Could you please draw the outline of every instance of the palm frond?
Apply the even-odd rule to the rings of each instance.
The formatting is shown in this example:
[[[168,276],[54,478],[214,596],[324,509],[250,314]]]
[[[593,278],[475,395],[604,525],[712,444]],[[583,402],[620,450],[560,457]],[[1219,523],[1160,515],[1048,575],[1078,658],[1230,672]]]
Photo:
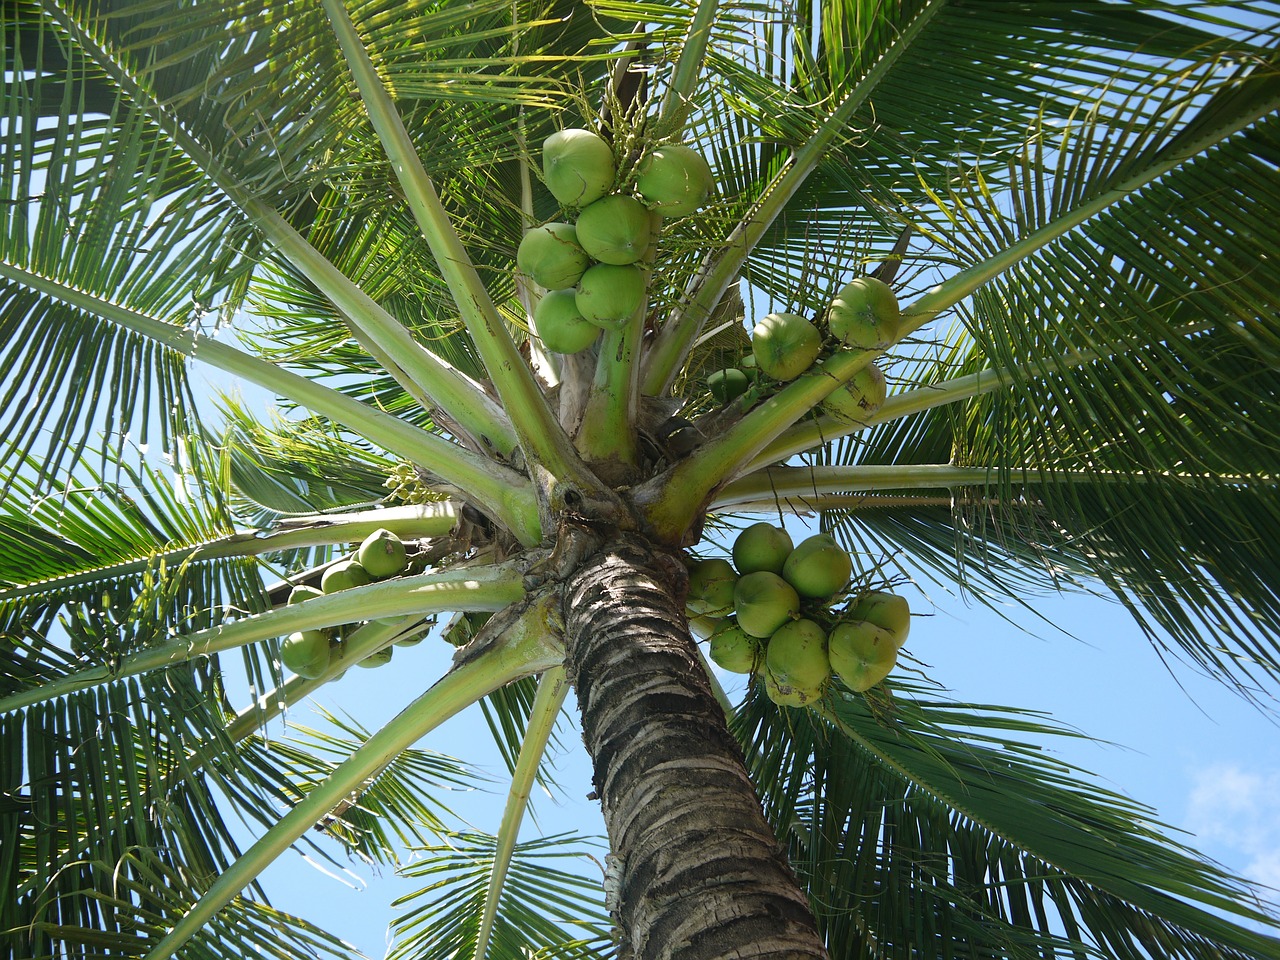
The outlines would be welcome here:
[[[900,685],[866,699],[833,692],[824,705],[826,720],[807,711],[778,710],[759,691],[742,706],[737,725],[755,781],[823,920],[834,955],[853,957],[1041,957],[1047,954],[1259,959],[1274,954],[1277,941],[1224,918],[1220,910],[1247,923],[1273,923],[1257,892],[1170,839],[1152,811],[1086,780],[1081,772],[1029,741],[1065,735],[1032,712],[938,700],[929,690]]]
[[[611,956],[610,924],[602,902],[602,884],[567,869],[591,855],[588,840],[572,834],[560,834],[516,844],[487,955],[495,960],[512,960],[528,956],[597,958]],[[411,957],[432,960],[474,957],[478,928],[495,856],[496,837],[471,832],[453,834],[443,843],[416,851],[420,859],[403,870],[402,875],[428,883],[425,887],[394,902],[407,911],[392,924],[397,938],[389,958]]]

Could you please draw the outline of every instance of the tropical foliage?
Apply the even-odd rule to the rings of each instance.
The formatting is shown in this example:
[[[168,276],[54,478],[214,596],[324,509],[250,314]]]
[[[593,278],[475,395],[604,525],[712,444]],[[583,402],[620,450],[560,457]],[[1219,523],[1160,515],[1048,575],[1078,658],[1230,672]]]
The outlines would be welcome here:
[[[836,0],[829,2],[418,0],[4,0],[0,311],[0,935],[10,956],[44,958],[348,955],[339,929],[274,909],[258,875],[291,846],[388,865],[419,883],[395,931],[394,957],[718,956],[694,935],[632,943],[627,867],[611,857],[606,892],[581,865],[598,852],[589,836],[515,839],[562,709],[596,677],[569,588],[590,557],[620,538],[663,557],[710,558],[746,523],[800,513],[836,537],[854,560],[847,596],[888,588],[918,603],[931,582],[992,605],[1054,589],[1111,592],[1160,648],[1263,702],[1280,678],[1280,326],[1275,307],[1280,281],[1280,3],[1171,0]],[[1280,955],[1276,915],[1254,889],[1165,835],[1149,811],[1036,748],[1057,730],[1028,709],[947,700],[947,676],[891,677],[862,693],[833,679],[813,704],[779,707],[756,680],[723,710],[754,790],[832,957],[1268,958]],[[526,229],[574,216],[543,185],[542,142],[566,128],[590,128],[610,143],[622,192],[657,145],[685,143],[710,164],[714,195],[692,215],[653,219],[642,306],[580,354],[546,350],[532,321],[544,292],[514,262]],[[770,311],[823,320],[835,292],[862,275],[890,283],[903,310],[895,342],[847,350],[826,336],[820,365],[785,383],[762,377],[731,403],[710,393],[709,378],[752,352],[748,331]],[[341,682],[347,667],[445,640],[457,646],[452,668],[379,731],[328,716],[320,730],[272,724],[285,708]],[[466,709],[481,710],[511,768],[509,804],[492,835],[459,825],[444,801],[472,772],[418,745],[425,733]],[[405,574],[288,604],[378,528],[409,544]],[[670,640],[693,657],[689,625],[660,613],[684,608],[679,563],[652,608],[614,609],[622,638]],[[819,405],[875,362],[890,389],[878,411],[851,423]],[[281,666],[286,637],[319,630],[342,655],[305,678]],[[192,372],[209,367],[279,398],[270,417],[233,395],[213,402]],[[710,705],[717,671],[693,664]]]

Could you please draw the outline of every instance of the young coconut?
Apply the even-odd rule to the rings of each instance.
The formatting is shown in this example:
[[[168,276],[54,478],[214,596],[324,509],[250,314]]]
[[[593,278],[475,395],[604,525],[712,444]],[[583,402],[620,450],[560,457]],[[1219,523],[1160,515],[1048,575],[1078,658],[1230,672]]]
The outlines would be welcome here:
[[[579,242],[575,226],[567,223],[549,222],[526,231],[518,247],[516,259],[518,268],[540,286],[550,289],[574,287],[590,264],[590,258]]]
[[[704,203],[714,184],[713,174],[705,159],[692,148],[682,145],[667,145],[656,148],[642,160],[637,170],[636,189],[648,207],[669,218],[683,217],[692,214]]]
[[[384,579],[398,575],[403,572],[407,563],[407,552],[403,543],[395,533],[384,528],[379,528],[365,538],[356,552],[356,560],[373,579]]]
[[[869,275],[854,280],[841,289],[830,304],[826,317],[830,332],[847,346],[856,349],[882,349],[894,343],[900,337],[901,317],[898,302],[891,288],[880,280]]]
[[[538,335],[547,349],[560,354],[575,354],[587,349],[599,338],[600,328],[585,319],[577,306],[575,289],[549,291],[539,302],[533,311],[533,322]]]
[[[548,189],[558,202],[566,206],[584,206],[606,195],[612,186],[616,172],[612,148],[605,140],[593,132],[585,129],[570,128],[551,135],[543,142],[543,174]]]
[[[731,564],[722,558],[709,558],[695,562],[689,572],[689,584],[685,610],[695,615],[723,617],[732,612],[734,605],[734,590],[738,577]]]
[[[782,574],[785,562],[793,549],[793,540],[786,530],[762,520],[745,528],[735,540],[732,549],[733,562],[740,574],[764,571]]]
[[[291,591],[287,600],[287,605],[293,605],[314,598],[324,596],[324,592],[314,587],[306,585],[296,585]]]
[[[889,631],[894,637],[899,648],[903,645],[908,637],[911,623],[910,611],[908,601],[901,596],[885,591],[873,591],[859,597],[850,610],[851,618],[869,622]]]
[[[623,325],[640,307],[644,299],[646,279],[644,270],[634,265],[617,265],[600,263],[590,267],[579,280],[575,296],[575,303],[582,316],[589,322],[604,329],[615,329]]]
[[[816,326],[804,318],[797,315],[781,313],[769,313],[755,325],[751,337],[753,354],[760,371],[778,381],[790,381],[806,371],[816,360],[821,350],[821,336]]]
[[[800,601],[795,589],[781,577],[768,571],[758,571],[741,576],[736,583],[734,594],[734,609],[739,627],[748,634],[761,639],[770,637],[775,631],[799,613]]]
[[[590,257],[603,263],[621,265],[636,263],[643,257],[651,241],[651,221],[649,211],[638,201],[629,195],[613,194],[595,201],[581,211],[576,221],[577,241]]]
[[[767,671],[781,689],[789,688],[804,695],[806,702],[819,699],[831,673],[826,647],[827,639],[825,630],[816,622],[806,619],[797,619],[782,625],[769,639],[766,649],[765,663]]]
[[[282,644],[280,650],[281,662],[286,669],[305,679],[315,679],[321,676],[330,664],[330,644],[326,634],[319,630],[308,630],[290,634]]]
[[[394,646],[387,646],[377,651],[358,661],[357,666],[368,668],[373,668],[384,665],[390,662],[392,658],[394,650]]]
[[[763,673],[764,686],[766,694],[770,700],[778,706],[803,707],[807,705],[811,699],[798,689],[790,686],[780,684],[767,669]]]
[[[849,423],[866,423],[872,415],[880,409],[887,397],[887,387],[883,371],[873,361],[847,382],[836,389],[823,400],[820,406],[823,411],[835,419]]]
[[[721,404],[726,404],[745,393],[751,384],[746,372],[734,367],[714,371],[707,377],[706,382],[708,390],[714,399]]]
[[[800,542],[787,558],[781,575],[804,598],[824,600],[833,596],[847,584],[852,572],[852,561],[848,553],[828,534],[816,534]]]
[[[896,662],[899,643],[890,631],[864,620],[848,620],[835,625],[828,638],[828,656],[832,671],[854,692],[863,692],[883,681],[892,670]]]
[[[353,587],[371,583],[372,579],[362,565],[357,560],[346,560],[333,565],[324,572],[321,583],[322,590],[326,594],[330,594]]]
[[[743,631],[733,619],[723,621],[718,629],[711,635],[708,652],[711,660],[723,669],[732,673],[747,674],[753,673],[763,658],[760,640],[751,636]]]

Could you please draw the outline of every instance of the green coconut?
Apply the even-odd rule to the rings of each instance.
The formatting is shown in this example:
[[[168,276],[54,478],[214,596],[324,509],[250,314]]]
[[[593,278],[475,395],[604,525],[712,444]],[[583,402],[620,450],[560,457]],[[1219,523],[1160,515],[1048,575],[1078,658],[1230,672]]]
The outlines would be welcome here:
[[[714,177],[706,160],[692,148],[682,145],[666,145],[653,150],[640,163],[635,184],[637,192],[648,207],[669,218],[682,217],[692,214],[705,202],[714,184]]]
[[[790,381],[804,372],[815,362],[821,350],[821,336],[816,326],[803,317],[784,313],[771,313],[762,318],[755,326],[752,333],[752,351],[760,371],[777,381]]]
[[[556,132],[543,142],[543,174],[547,187],[559,203],[566,206],[584,206],[604,196],[612,187],[616,171],[612,148],[603,138],[589,130],[573,128]]]
[[[747,391],[750,385],[750,381],[746,373],[735,367],[715,371],[708,376],[706,381],[709,392],[718,403],[725,404],[737,398]]]
[[[321,583],[322,590],[326,594],[330,594],[353,587],[371,583],[372,579],[362,565],[357,560],[346,560],[333,565],[324,572]]]
[[[287,605],[291,605],[325,595],[322,590],[306,585],[296,585],[291,591],[287,600]]]
[[[383,579],[396,576],[403,572],[407,563],[407,549],[396,533],[380,527],[365,538],[356,552],[356,560],[373,579]]]
[[[550,350],[562,354],[574,354],[589,348],[600,336],[600,328],[585,319],[576,304],[576,291],[572,289],[550,291],[542,298],[534,309],[533,318],[535,328],[544,345]]]
[[[830,332],[847,346],[856,349],[882,349],[897,341],[901,331],[901,316],[898,301],[891,288],[884,282],[874,277],[866,276],[855,279],[840,290],[829,306],[826,317]]]
[[[392,658],[394,650],[394,646],[387,646],[365,657],[357,662],[358,666],[366,668],[372,668],[384,665],[390,662]]]
[[[760,640],[744,632],[733,620],[722,621],[719,628],[711,635],[709,643],[709,655],[713,662],[726,671],[741,674],[751,674],[761,661],[762,653]]]
[[[890,631],[864,620],[849,620],[837,624],[829,633],[827,651],[832,671],[853,691],[862,692],[883,681],[892,670],[896,662],[899,645]]]
[[[837,388],[822,401],[821,409],[835,419],[851,423],[866,423],[872,415],[880,409],[886,399],[887,387],[883,371],[874,362],[865,367],[846,383]]]
[[[787,558],[781,575],[796,591],[800,596],[811,599],[826,599],[831,597],[846,585],[852,573],[852,561],[847,551],[828,534],[819,533],[800,542]]]
[[[708,558],[695,562],[689,570],[689,584],[685,609],[692,614],[723,617],[732,612],[734,605],[734,589],[738,577],[732,565],[724,558]]]
[[[651,219],[649,211],[635,198],[618,193],[600,198],[583,209],[576,220],[577,241],[590,257],[600,262],[618,265],[635,263],[643,257],[651,241]]]
[[[780,686],[791,686],[817,697],[830,677],[830,667],[826,650],[826,631],[817,622],[807,619],[797,619],[782,625],[770,637],[767,645],[765,662],[768,671]]]
[[[855,619],[866,621],[888,630],[893,636],[899,648],[906,640],[910,632],[911,618],[908,601],[901,596],[885,591],[873,591],[859,597],[850,609],[850,615]]]
[[[808,696],[805,691],[789,685],[781,684],[765,669],[763,676],[766,694],[771,701],[779,706],[800,707],[805,706],[815,698]]]
[[[758,571],[739,577],[734,592],[734,610],[740,628],[750,635],[759,638],[766,638],[799,613],[800,600],[794,588],[781,577],[769,571]]]
[[[590,267],[579,280],[575,296],[575,304],[584,318],[594,325],[608,329],[618,328],[631,318],[643,303],[646,283],[645,272],[635,265],[618,265],[601,263]]]
[[[781,575],[786,560],[793,549],[793,540],[786,530],[762,520],[745,528],[735,539],[732,549],[733,561],[740,575],[764,570]]]
[[[590,264],[590,258],[579,242],[576,227],[570,223],[548,222],[526,231],[518,247],[516,260],[518,268],[540,286],[550,289],[574,287]]]
[[[321,676],[330,664],[330,646],[328,636],[321,630],[308,630],[290,634],[281,645],[280,652],[282,665],[288,670],[305,679],[315,679]]]

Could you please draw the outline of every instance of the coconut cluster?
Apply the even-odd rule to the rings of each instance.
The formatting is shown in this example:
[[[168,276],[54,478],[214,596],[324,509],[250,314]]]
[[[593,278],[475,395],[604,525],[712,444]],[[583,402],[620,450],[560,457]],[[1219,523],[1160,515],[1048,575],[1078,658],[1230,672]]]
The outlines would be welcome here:
[[[839,290],[817,323],[794,313],[770,313],[755,323],[751,336],[752,352],[733,367],[716,370],[707,377],[706,384],[711,396],[723,406],[747,393],[755,383],[767,389],[769,382],[784,383],[795,379],[835,351],[883,350],[897,341],[901,330],[901,315],[897,297],[887,283],[867,275],[854,280]],[[873,361],[822,401],[821,411],[844,422],[864,422],[883,405],[888,390],[882,369]]]
[[[829,534],[816,534],[795,545],[786,530],[762,521],[745,528],[733,542],[732,562],[723,558],[700,559],[691,565],[686,609],[691,618],[710,631],[709,654],[714,663],[731,672],[760,675],[769,698],[780,705],[803,706],[822,698],[834,675],[854,692],[864,692],[887,678],[910,629],[910,611],[904,598],[884,591],[865,592],[837,610],[831,606],[842,598],[852,573],[852,558]]]
[[[701,156],[684,145],[666,145],[650,149],[636,167],[634,181],[627,189],[615,190],[618,172],[612,148],[604,138],[586,129],[565,129],[545,139],[543,146],[543,179],[551,193],[566,211],[577,211],[573,220],[547,222],[526,232],[517,250],[517,268],[548,292],[534,308],[533,324],[545,346],[556,353],[573,354],[591,347],[603,329],[616,329],[626,323],[642,305],[648,279],[640,264],[653,240],[653,214],[668,218],[690,215],[707,199],[714,181],[709,167]]]
[[[351,557],[328,567],[322,576],[320,589],[305,585],[295,586],[286,601],[290,605],[343,590],[398,576],[408,567],[407,549],[398,536],[390,530],[379,528],[364,539]],[[341,636],[329,630],[316,629],[291,633],[281,646],[281,660],[285,668],[306,679],[314,679],[323,675],[333,661],[343,655]],[[361,666],[374,667],[390,661],[393,648],[387,647],[359,661]]]

